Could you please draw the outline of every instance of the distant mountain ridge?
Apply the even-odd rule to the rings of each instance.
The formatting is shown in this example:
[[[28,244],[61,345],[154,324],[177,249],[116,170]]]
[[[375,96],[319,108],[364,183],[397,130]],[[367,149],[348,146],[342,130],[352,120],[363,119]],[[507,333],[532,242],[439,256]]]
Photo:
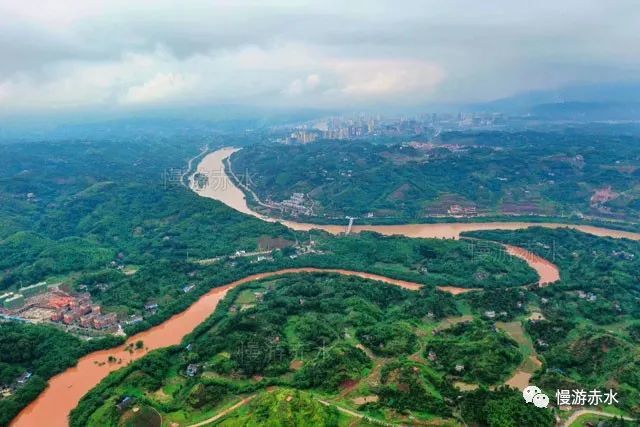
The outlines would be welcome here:
[[[526,92],[484,103],[472,104],[468,106],[471,111],[493,111],[511,114],[529,115],[543,119],[592,120],[640,120],[640,82],[616,82],[612,83],[567,86],[555,89]]]

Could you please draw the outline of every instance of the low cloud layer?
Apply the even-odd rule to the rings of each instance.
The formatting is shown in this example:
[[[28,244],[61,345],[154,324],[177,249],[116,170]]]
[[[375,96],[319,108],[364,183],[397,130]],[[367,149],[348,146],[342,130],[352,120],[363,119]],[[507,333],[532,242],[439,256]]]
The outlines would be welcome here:
[[[462,1],[274,1],[138,1],[58,0],[54,2],[0,0],[0,113],[65,110],[226,103],[286,107],[353,108],[376,105],[401,106],[489,100],[518,92],[567,84],[634,79],[640,70],[640,5],[634,0],[576,0],[534,2],[500,0],[492,2]]]

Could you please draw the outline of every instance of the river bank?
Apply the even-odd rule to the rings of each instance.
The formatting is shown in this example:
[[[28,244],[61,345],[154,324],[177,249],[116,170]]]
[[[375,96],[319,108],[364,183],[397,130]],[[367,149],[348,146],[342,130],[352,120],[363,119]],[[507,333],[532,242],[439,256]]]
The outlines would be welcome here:
[[[95,352],[81,358],[77,365],[50,379],[47,389],[12,421],[11,427],[28,427],[37,426],[62,427],[67,426],[67,418],[72,409],[76,407],[81,398],[110,373],[142,357],[150,351],[179,344],[185,336],[191,332],[214,312],[218,304],[226,295],[228,291],[240,285],[253,281],[287,274],[306,273],[330,273],[361,277],[398,286],[410,290],[415,291],[421,288],[421,284],[386,277],[374,274],[340,269],[294,268],[251,275],[231,283],[213,289],[204,295],[183,312],[176,315],[159,325],[132,336],[121,346],[114,348]],[[143,341],[143,349],[133,349],[138,341]]]
[[[559,228],[566,227],[602,237],[627,238],[633,240],[640,240],[640,233],[601,227],[591,225],[544,222],[527,222],[517,221],[511,222],[493,221],[491,222],[452,222],[385,225],[373,225],[369,224],[353,225],[351,232],[368,231],[374,231],[384,235],[403,235],[407,237],[434,238],[448,238],[459,239],[462,232],[492,230],[517,230],[535,226],[551,228]],[[271,222],[279,222],[288,227],[300,231],[307,231],[313,229],[321,229],[333,234],[337,234],[346,231],[346,219],[344,225],[307,223],[268,217],[252,210],[247,202],[245,194],[235,183],[239,181],[242,186],[242,179],[229,177],[226,172],[225,160],[239,148],[227,147],[215,151],[205,156],[197,166],[196,171],[209,179],[208,185],[200,188],[195,185],[193,176],[189,179],[192,190],[200,196],[215,199],[240,212]]]

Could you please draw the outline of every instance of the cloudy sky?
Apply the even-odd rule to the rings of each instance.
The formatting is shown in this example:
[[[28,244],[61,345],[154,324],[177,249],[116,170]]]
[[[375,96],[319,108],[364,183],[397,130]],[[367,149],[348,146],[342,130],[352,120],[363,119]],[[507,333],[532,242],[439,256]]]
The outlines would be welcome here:
[[[636,0],[494,0],[486,2],[474,0],[396,0],[252,1],[78,0],[32,1],[0,0],[0,113],[143,108],[161,106],[232,104],[283,107],[348,108],[377,105],[403,106],[436,103],[484,101],[534,89],[552,88],[567,84],[628,80],[640,76],[640,3]]]

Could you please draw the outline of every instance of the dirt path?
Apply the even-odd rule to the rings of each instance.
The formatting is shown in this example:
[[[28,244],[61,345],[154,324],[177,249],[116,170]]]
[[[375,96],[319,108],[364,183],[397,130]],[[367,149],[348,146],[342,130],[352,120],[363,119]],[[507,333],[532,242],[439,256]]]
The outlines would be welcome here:
[[[542,363],[538,358],[530,338],[524,330],[520,321],[515,321],[511,322],[496,322],[496,326],[516,341],[520,347],[521,354],[527,355],[511,377],[504,384],[523,390],[529,385],[529,382],[535,371],[541,367]]]
[[[203,421],[193,424],[186,426],[189,427],[199,427],[207,425],[222,418],[230,413],[252,401],[252,400],[258,395],[254,394],[243,399],[232,406],[226,409],[212,417]]]
[[[326,406],[333,406],[339,411],[353,417],[366,420],[368,422],[384,426],[388,426],[391,427],[396,425],[394,424],[388,423],[368,416],[359,412],[342,407],[321,399],[317,398],[316,400],[320,403]]]

